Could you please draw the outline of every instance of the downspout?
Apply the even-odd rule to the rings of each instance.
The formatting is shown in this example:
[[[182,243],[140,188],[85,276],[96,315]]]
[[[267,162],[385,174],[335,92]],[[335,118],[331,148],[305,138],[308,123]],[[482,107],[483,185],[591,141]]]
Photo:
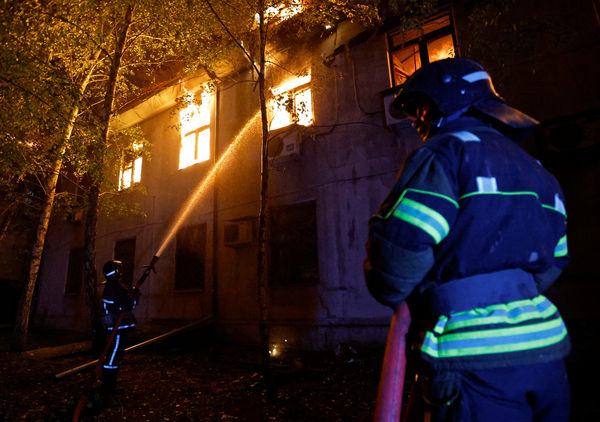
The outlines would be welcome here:
[[[213,188],[213,251],[212,274],[212,311],[213,319],[216,323],[217,319],[218,299],[218,259],[218,238],[218,188],[217,184],[218,176],[218,172],[216,172],[214,177]],[[215,96],[215,127],[213,139],[213,160],[215,166],[218,159],[218,146],[220,109],[220,90],[217,84]]]

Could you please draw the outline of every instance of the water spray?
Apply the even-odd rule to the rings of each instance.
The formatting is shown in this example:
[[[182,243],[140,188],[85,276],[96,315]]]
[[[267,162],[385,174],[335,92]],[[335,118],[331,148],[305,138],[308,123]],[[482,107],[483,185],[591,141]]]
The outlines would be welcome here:
[[[225,163],[229,160],[241,143],[248,131],[257,120],[259,113],[258,111],[242,128],[213,166],[205,177],[194,189],[185,202],[161,243],[155,257],[161,256],[167,246],[173,238],[182,224],[187,218],[202,195],[206,190],[208,185],[214,181],[217,173]]]

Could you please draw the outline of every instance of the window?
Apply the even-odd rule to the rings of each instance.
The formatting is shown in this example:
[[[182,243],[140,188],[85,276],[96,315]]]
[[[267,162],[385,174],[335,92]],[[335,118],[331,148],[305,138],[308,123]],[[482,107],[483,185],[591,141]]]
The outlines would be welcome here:
[[[190,104],[180,112],[181,136],[181,141],[179,163],[179,169],[185,168],[197,163],[203,162],[210,159],[210,104],[211,100],[209,92],[204,91],[200,96],[199,101],[196,100],[193,94],[188,94],[187,100]]]
[[[310,86],[311,77],[310,74],[295,78],[271,90],[274,97],[270,104],[271,119],[270,124],[270,129],[272,130],[284,127],[294,123],[304,126],[310,126],[313,122],[313,117],[311,91]]]
[[[143,159],[140,155],[142,144],[134,143],[131,151],[125,152],[122,158],[122,163],[119,176],[119,190],[123,190],[141,182],[142,163]]]
[[[301,203],[272,209],[270,214],[269,273],[270,282],[274,284],[285,285],[300,283],[316,283],[319,279],[318,261],[316,203],[315,201]]]
[[[84,248],[76,248],[70,250],[68,265],[67,278],[65,288],[65,295],[76,295],[80,294],[84,279],[83,261],[84,261]]]
[[[198,224],[200,225],[188,226],[178,231],[176,238],[175,290],[199,290],[204,289],[205,275],[206,234],[207,231],[206,224]]]
[[[122,283],[127,286],[133,286],[135,258],[136,238],[123,239],[116,241],[114,249],[114,259],[122,262],[123,267],[122,270]]]
[[[426,21],[423,25],[422,30],[413,30],[405,32],[394,32],[389,35],[389,43],[390,49],[389,54],[391,81],[393,87],[405,82],[408,77],[423,65],[446,58],[455,57],[455,50],[450,15],[446,13]]]

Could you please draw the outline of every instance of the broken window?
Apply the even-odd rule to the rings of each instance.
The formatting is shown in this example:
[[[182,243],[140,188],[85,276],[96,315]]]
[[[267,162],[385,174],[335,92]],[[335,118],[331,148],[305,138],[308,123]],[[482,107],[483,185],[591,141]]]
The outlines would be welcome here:
[[[122,283],[127,286],[133,287],[135,258],[136,238],[132,238],[117,240],[114,249],[114,259],[122,262]]]
[[[269,245],[269,278],[271,283],[275,284],[286,285],[298,283],[317,283],[319,278],[317,230],[316,201],[311,201],[271,209],[269,227],[270,238]]]
[[[276,88],[271,89],[273,96],[273,100],[269,103],[270,119],[270,129],[272,130],[287,126],[294,123],[304,126],[310,126],[313,122],[312,100],[310,84],[311,76],[309,72],[309,74],[297,77],[287,81]]]
[[[65,287],[65,295],[76,295],[80,294],[83,283],[84,277],[83,263],[84,259],[84,249],[80,248],[70,249],[68,265],[67,276]]]
[[[206,223],[182,228],[177,232],[176,241],[175,284],[174,286],[175,290],[204,290],[205,278],[206,233],[207,229]]]
[[[209,92],[205,91],[197,97],[189,93],[186,100],[188,103],[187,107],[180,111],[181,136],[181,140],[179,162],[179,169],[185,168],[197,163],[203,162],[210,159],[210,119],[211,115],[210,110],[211,96]]]
[[[422,66],[431,62],[447,58],[455,57],[455,44],[450,15],[448,12],[433,18],[423,23],[422,31],[417,29],[404,32],[398,31],[392,32],[389,36],[389,54],[391,81],[393,87],[404,83],[409,76]]]

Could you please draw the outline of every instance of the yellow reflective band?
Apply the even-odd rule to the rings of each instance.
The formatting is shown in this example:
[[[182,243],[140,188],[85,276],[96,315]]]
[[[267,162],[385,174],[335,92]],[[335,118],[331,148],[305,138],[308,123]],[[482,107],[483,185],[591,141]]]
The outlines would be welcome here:
[[[421,349],[422,352],[434,358],[443,358],[467,356],[481,355],[512,352],[528,350],[545,347],[558,343],[566,337],[567,333],[566,327],[559,334],[539,340],[533,340],[529,341],[491,346],[485,346],[457,349],[446,349],[440,350],[424,345]],[[425,338],[433,336],[429,331]]]
[[[567,255],[568,253],[567,241],[567,237],[565,234],[559,241],[556,246],[554,252],[554,257],[562,257]]]
[[[396,217],[420,228],[432,237],[437,245],[442,239],[446,237],[450,229],[449,225],[443,215],[432,209],[418,202],[412,200],[408,198],[404,198],[401,202],[398,207],[392,214]]]

